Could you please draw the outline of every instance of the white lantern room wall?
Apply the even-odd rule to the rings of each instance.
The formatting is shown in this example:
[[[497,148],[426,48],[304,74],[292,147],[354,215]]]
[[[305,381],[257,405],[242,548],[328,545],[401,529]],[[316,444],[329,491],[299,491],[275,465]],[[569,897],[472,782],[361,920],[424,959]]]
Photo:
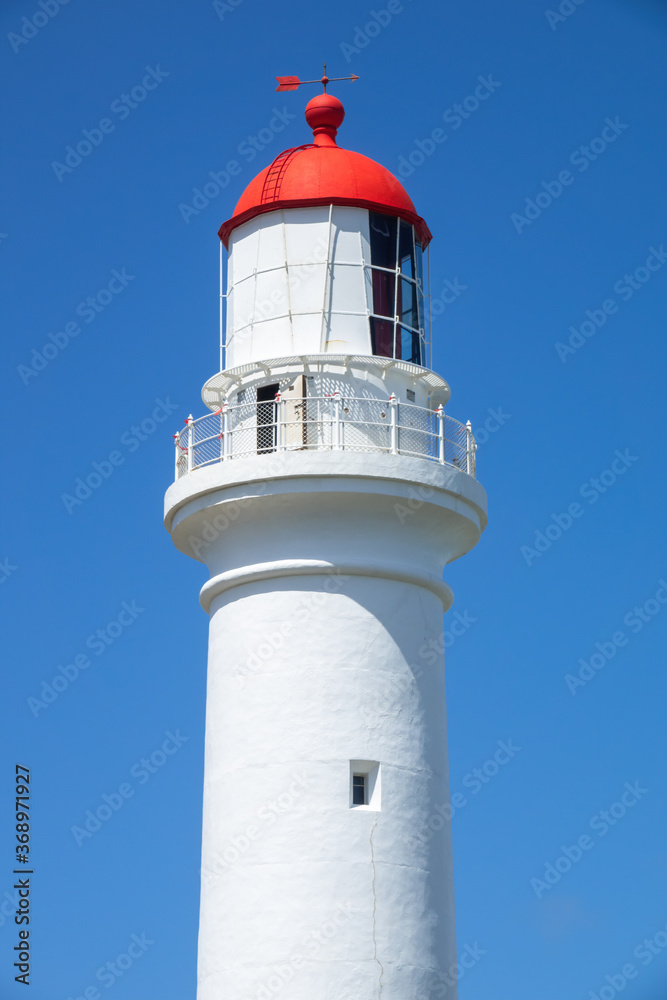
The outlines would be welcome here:
[[[389,356],[423,365],[425,333],[421,247],[411,225],[394,217],[346,206],[318,206],[265,213],[233,230],[229,248],[226,368],[277,357],[321,353]]]

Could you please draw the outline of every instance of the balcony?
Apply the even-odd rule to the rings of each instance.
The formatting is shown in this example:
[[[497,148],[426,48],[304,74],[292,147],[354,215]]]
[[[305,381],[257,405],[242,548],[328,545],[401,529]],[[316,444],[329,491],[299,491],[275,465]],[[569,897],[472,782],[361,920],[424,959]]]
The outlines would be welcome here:
[[[189,418],[185,428],[175,435],[175,476],[176,480],[198,468],[253,455],[302,450],[382,453],[415,457],[456,468],[475,478],[475,443],[470,424],[465,425],[445,414],[442,407],[432,410],[400,401],[394,396],[384,400],[334,395],[292,399],[278,394],[275,400],[231,405],[225,404],[217,411],[196,419]]]

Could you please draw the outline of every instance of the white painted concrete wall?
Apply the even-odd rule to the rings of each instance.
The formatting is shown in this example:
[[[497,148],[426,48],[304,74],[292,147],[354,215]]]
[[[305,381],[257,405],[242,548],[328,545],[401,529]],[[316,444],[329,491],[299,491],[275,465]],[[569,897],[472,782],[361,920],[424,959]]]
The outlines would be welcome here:
[[[444,662],[426,663],[422,647],[442,634],[442,610],[452,597],[442,581],[442,566],[474,546],[486,521],[483,487],[458,470],[400,456],[300,452],[259,456],[196,471],[173,484],[166,497],[166,523],[178,548],[207,564],[211,577],[201,594],[210,615],[198,1000],[267,1000],[273,996],[301,1000],[417,1000],[443,995],[437,977],[456,960],[450,829],[422,844],[418,835],[449,799],[446,748]],[[350,759],[381,763],[381,809],[349,808]]]

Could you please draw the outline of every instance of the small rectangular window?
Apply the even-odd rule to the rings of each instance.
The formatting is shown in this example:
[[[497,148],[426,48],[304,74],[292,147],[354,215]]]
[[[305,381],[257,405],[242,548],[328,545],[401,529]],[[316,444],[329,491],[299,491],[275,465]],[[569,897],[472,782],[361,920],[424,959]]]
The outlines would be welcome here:
[[[380,765],[378,761],[360,760],[350,760],[349,806],[354,809],[376,811],[380,811]]]
[[[415,402],[416,396],[415,391],[410,389],[406,389],[406,395],[408,402],[412,402],[413,403]]]
[[[353,774],[352,805],[363,805],[367,804],[366,797],[366,775],[362,774]]]

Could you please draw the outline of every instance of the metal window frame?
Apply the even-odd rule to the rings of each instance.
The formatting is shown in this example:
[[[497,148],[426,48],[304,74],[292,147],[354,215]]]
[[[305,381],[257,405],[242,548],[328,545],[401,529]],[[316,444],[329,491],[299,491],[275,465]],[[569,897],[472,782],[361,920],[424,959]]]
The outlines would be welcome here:
[[[393,360],[405,360],[397,356],[399,330],[402,328],[418,335],[420,343],[420,358],[416,363],[423,367],[429,352],[429,367],[432,361],[432,345],[427,337],[426,320],[426,300],[429,299],[429,318],[430,316],[430,279],[428,291],[424,288],[423,246],[418,242],[414,225],[397,216],[397,221],[394,254],[394,268],[389,268],[373,264],[371,256],[371,262],[367,266],[371,273],[371,291],[373,286],[372,279],[372,270],[394,274],[394,316],[383,316],[373,311],[374,302],[370,302],[369,317],[393,322],[392,355]],[[405,280],[416,288],[418,328],[406,323],[398,314],[398,292],[400,280]],[[415,262],[414,277],[404,274],[401,269],[400,250],[401,224],[409,225],[412,235],[412,253]],[[417,264],[417,252],[421,257],[421,268]],[[430,253],[427,262],[430,275]],[[421,271],[421,278],[417,275]]]

